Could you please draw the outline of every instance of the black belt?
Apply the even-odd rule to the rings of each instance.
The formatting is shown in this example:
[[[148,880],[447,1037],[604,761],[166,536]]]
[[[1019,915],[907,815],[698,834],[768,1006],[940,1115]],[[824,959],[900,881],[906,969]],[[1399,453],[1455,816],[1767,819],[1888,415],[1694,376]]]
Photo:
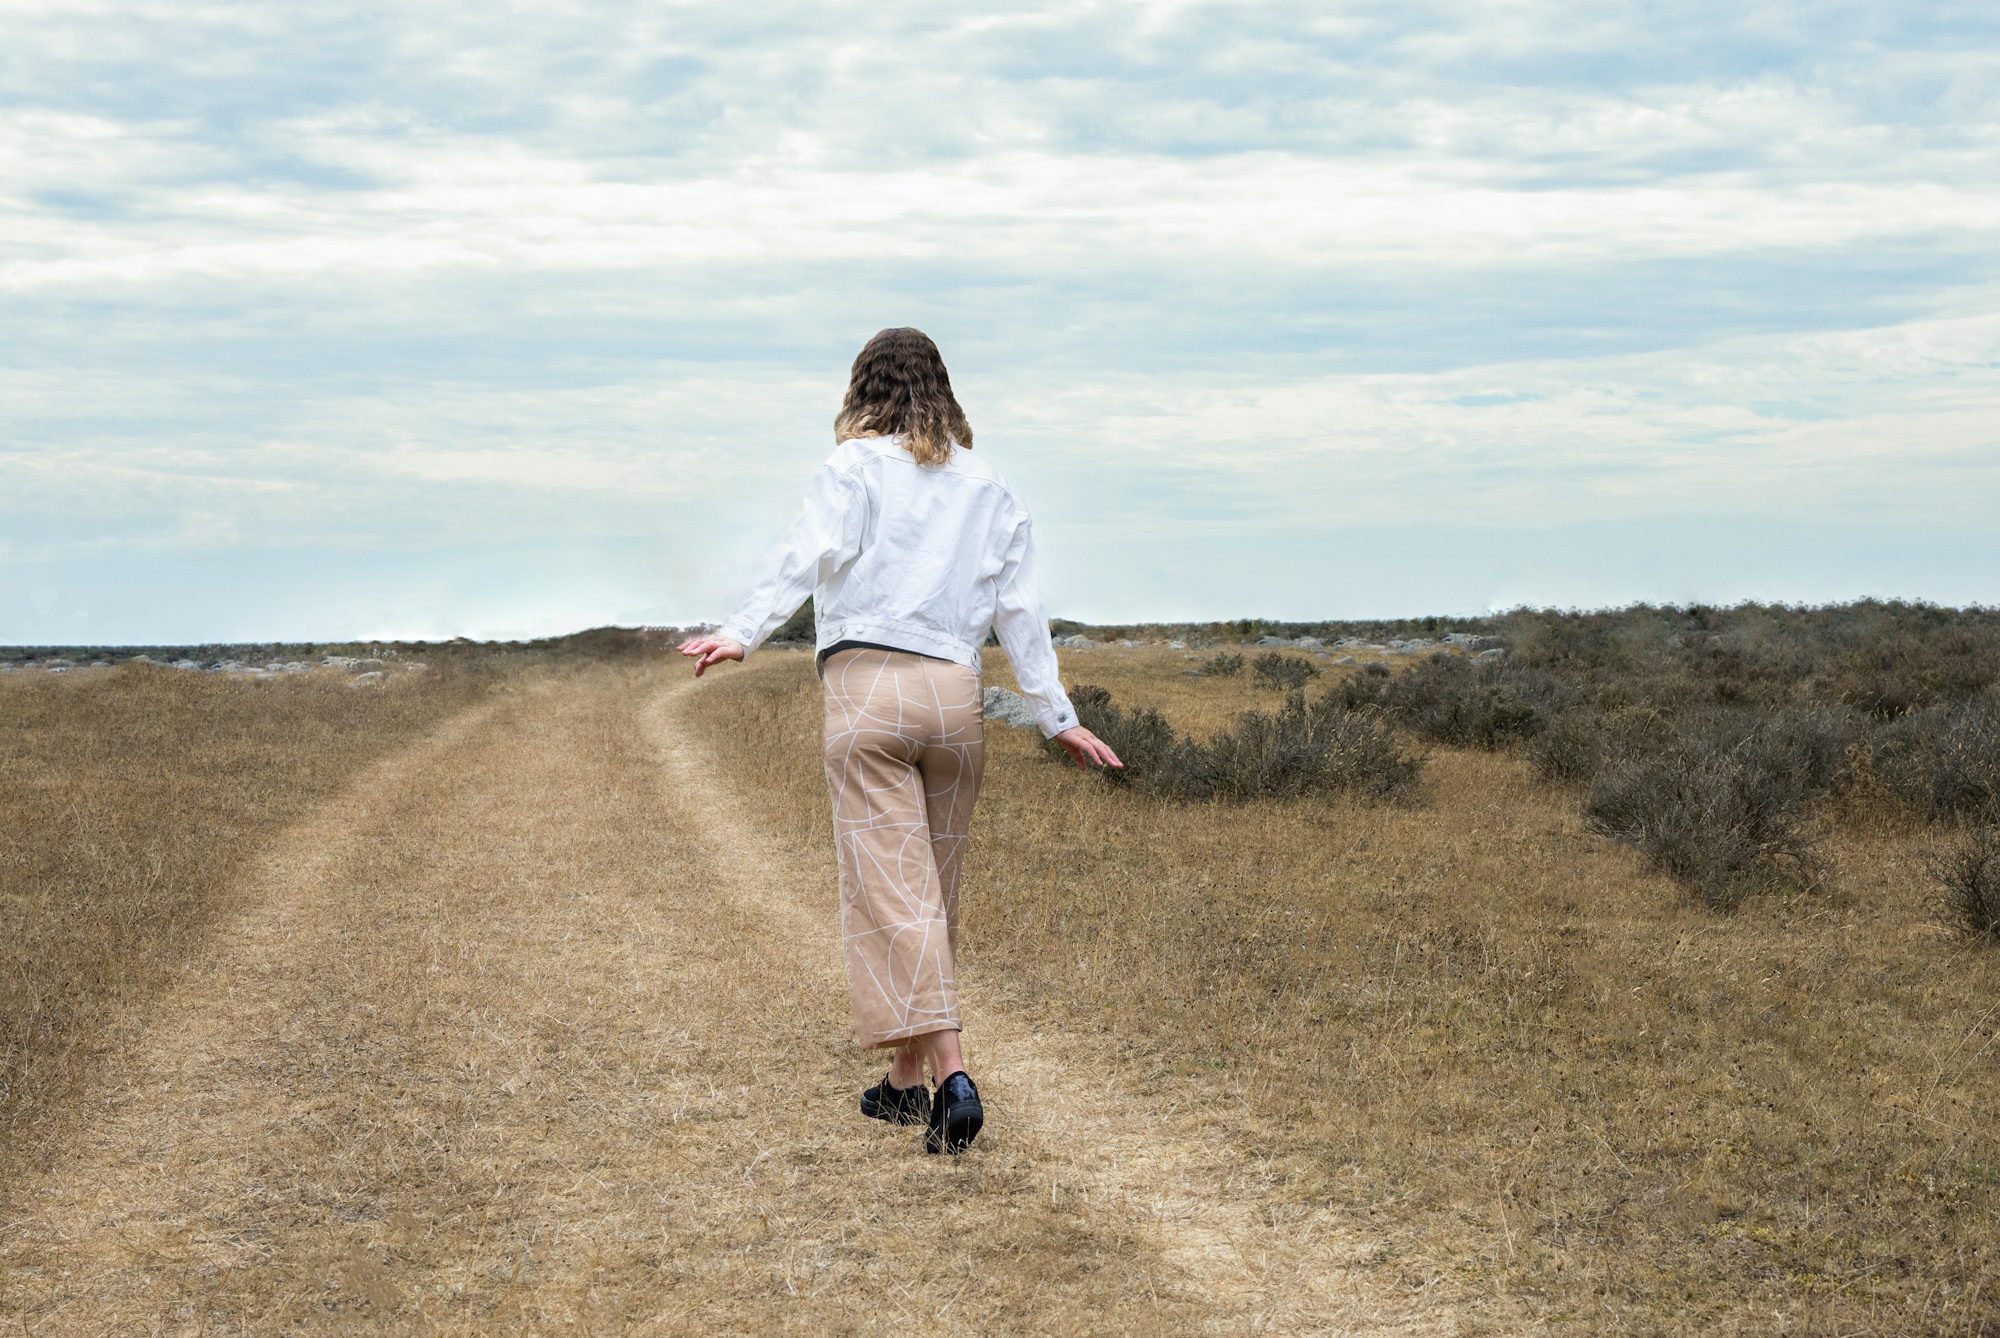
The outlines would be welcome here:
[[[894,653],[917,655],[921,658],[943,661],[945,657],[927,655],[900,647],[856,640],[841,640],[821,651],[816,658],[816,670],[823,673],[825,661],[833,655],[844,651],[858,649],[871,649]]]

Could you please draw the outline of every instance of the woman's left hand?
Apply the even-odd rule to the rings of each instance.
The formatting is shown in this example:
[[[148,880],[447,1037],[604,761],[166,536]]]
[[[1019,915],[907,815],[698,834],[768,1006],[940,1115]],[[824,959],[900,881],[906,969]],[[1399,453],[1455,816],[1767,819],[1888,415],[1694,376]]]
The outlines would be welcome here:
[[[707,668],[725,660],[742,660],[745,655],[744,647],[732,638],[718,636],[697,638],[683,643],[679,649],[684,656],[696,657],[695,674],[698,679]]]
[[[1123,764],[1112,749],[1081,725],[1072,727],[1053,736],[1053,740],[1075,761],[1079,768],[1087,770],[1092,764],[1122,769]]]

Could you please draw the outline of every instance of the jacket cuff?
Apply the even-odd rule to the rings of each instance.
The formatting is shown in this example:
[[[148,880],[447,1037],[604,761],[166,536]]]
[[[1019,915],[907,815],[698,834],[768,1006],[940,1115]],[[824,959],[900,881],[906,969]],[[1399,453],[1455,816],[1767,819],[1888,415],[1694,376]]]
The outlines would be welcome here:
[[[1051,710],[1047,709],[1035,709],[1034,714],[1037,724],[1045,738],[1052,738],[1057,734],[1074,727],[1079,723],[1073,707],[1066,703],[1062,707]]]
[[[725,625],[717,630],[717,635],[734,640],[743,647],[746,660],[753,649],[753,634],[735,626]]]

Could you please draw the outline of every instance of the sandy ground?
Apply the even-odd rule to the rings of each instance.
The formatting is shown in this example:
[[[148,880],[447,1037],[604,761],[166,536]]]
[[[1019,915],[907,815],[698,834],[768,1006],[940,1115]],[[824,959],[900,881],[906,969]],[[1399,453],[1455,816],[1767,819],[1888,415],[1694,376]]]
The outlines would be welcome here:
[[[245,888],[247,909],[155,1008],[144,1035],[41,1174],[6,1188],[0,1231],[0,1313],[24,1332],[870,1331],[939,1324],[981,1332],[1450,1332],[1452,1316],[1374,1292],[1364,1261],[1379,1242],[1340,1233],[1226,1146],[1227,1122],[1201,1103],[1124,1092],[1058,1038],[1009,1028],[1008,981],[968,984],[969,1057],[988,1105],[988,1129],[963,1158],[925,1157],[916,1134],[860,1118],[855,1097],[882,1066],[851,1048],[835,926],[832,852],[790,848],[675,723],[700,700],[681,673],[599,673],[551,682],[477,708],[372,770],[264,853]]]

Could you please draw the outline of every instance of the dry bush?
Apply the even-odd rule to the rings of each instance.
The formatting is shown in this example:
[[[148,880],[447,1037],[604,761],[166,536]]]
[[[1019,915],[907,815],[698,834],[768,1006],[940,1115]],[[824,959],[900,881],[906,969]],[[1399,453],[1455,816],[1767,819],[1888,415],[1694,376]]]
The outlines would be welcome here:
[[[2000,939],[2000,828],[1979,825],[1959,833],[1927,854],[1926,860],[1945,923],[1970,937],[1990,941]]]
[[[1205,676],[1216,677],[1233,677],[1241,673],[1244,666],[1244,656],[1239,653],[1223,653],[1215,654],[1200,664],[1200,673]]]
[[[1824,866],[1807,807],[1815,794],[1781,749],[1754,738],[1728,748],[1691,734],[1666,751],[1645,756],[1625,756],[1599,769],[1584,802],[1584,814],[1592,829],[1632,845],[1654,866],[1677,879],[1711,909],[1734,909],[1748,894],[1779,883],[1811,890],[1824,880]]]
[[[1372,706],[1425,739],[1453,746],[1498,749],[1541,733],[1570,697],[1549,673],[1508,662],[1475,662],[1447,654],[1435,654],[1401,674],[1362,675],[1335,690],[1349,707]]]
[[[1102,686],[1074,685],[1069,692],[1081,723],[1110,745],[1125,766],[1100,772],[1114,786],[1171,799],[1244,801],[1254,798],[1289,798],[1347,793],[1374,800],[1404,799],[1413,795],[1421,775],[1422,759],[1408,754],[1377,717],[1347,711],[1328,698],[1308,707],[1302,693],[1290,693],[1278,713],[1247,712],[1203,742],[1177,732],[1155,708],[1123,711]],[[1066,761],[1066,754],[1049,739],[1043,745],[1050,757]]]
[[[478,678],[438,673],[401,675],[380,688],[355,690],[328,673],[260,682],[132,665],[112,670],[0,679],[0,926],[0,1130],[14,1155],[26,1150],[45,1119],[67,1114],[88,1071],[138,1005],[206,942],[226,879],[261,841],[351,778],[356,769],[441,721],[487,691]]]
[[[1252,665],[1254,682],[1259,686],[1289,691],[1299,690],[1321,673],[1319,667],[1308,659],[1271,652],[1258,657]]]
[[[1956,704],[1930,706],[1909,713],[1879,731],[1873,752],[1874,773],[1889,795],[1911,811],[1934,822],[1981,817],[2000,819],[2000,700],[1989,691],[1978,698]]]

